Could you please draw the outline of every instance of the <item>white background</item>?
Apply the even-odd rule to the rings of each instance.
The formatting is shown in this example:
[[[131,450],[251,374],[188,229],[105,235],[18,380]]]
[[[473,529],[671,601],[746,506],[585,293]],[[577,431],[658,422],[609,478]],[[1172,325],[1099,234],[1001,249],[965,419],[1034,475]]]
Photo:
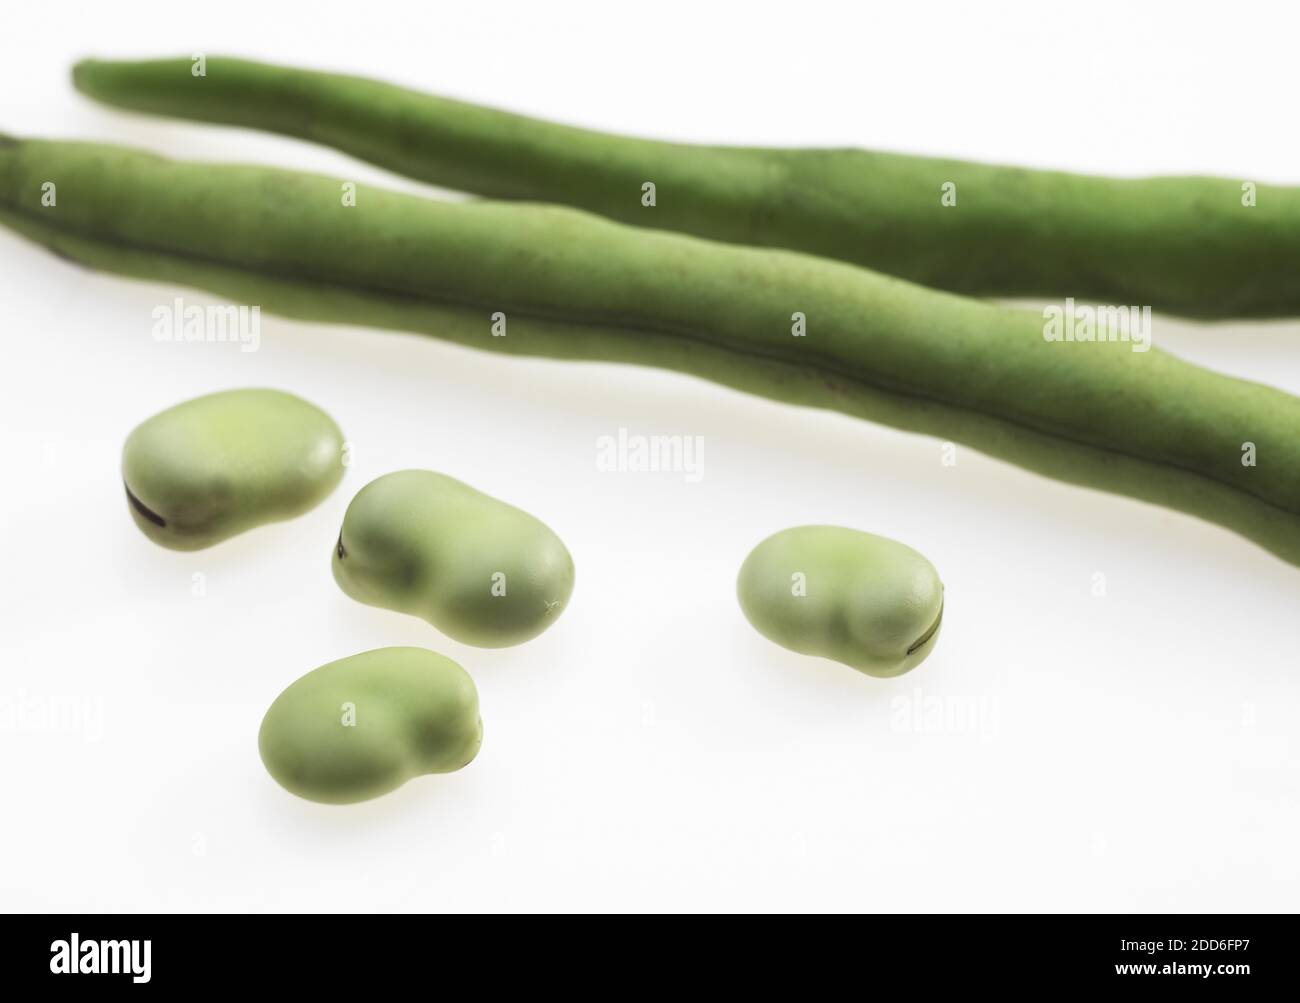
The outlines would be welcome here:
[[[4,443],[0,568],[0,907],[12,910],[1282,910],[1300,907],[1297,635],[1300,572],[1223,530],[1158,508],[1048,481],[964,450],[945,468],[939,441],[744,396],[682,376],[613,366],[509,359],[410,336],[263,318],[262,350],[153,342],[151,312],[181,290],[89,273],[0,230],[0,428]],[[67,79],[74,59],[227,53],[363,74],[592,127],[672,139],[778,145],[852,145],[1112,173],[1199,172],[1297,184],[1293,23],[1277,8],[1018,4],[590,4],[587,3],[7,4],[0,50],[1,129],[15,134],[112,140],[187,158],[259,161],[420,188],[303,142],[112,112],[78,96]],[[568,542],[579,571],[572,606],[548,634],[516,649],[483,652],[453,643],[419,620],[350,602],[332,581],[327,560],[347,501],[371,477],[408,465],[442,470],[538,514]],[[355,460],[338,492],[311,514],[191,555],[158,549],[131,525],[116,466],[124,437],[142,418],[190,396],[246,384],[284,387],[326,407],[352,441]],[[255,744],[262,712],[285,685],[322,662],[391,643],[428,646],[458,659],[478,681],[486,730],[482,755],[462,773],[417,779],[384,799],[340,809],[290,797],[264,773]],[[747,626],[734,599],[734,576],[749,547],[779,527],[840,522],[901,539],[932,558],[947,584],[946,624],[934,655],[912,675],[886,682],[772,646]],[[1300,392],[1300,323],[1197,325],[1156,317],[1156,344],[1213,367]],[[703,436],[704,479],[598,471],[595,440],[618,432]]]

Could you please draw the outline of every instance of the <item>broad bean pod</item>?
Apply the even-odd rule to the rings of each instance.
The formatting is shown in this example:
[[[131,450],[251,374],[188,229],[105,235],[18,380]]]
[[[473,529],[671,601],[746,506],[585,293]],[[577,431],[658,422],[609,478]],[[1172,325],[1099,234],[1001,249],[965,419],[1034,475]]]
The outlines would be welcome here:
[[[492,198],[548,201],[583,208],[621,221],[731,242],[792,249],[854,263],[926,285],[977,296],[1088,299],[1204,318],[1300,316],[1300,189],[1253,178],[1167,177],[1113,178],[854,149],[747,148],[651,141],[557,124],[361,78],[209,55],[199,77],[190,59],[80,62],[73,71],[74,86],[100,102],[140,111],[267,130],[317,142],[423,181]],[[646,183],[654,184],[654,206],[643,204]]]
[[[531,356],[650,365],[675,370],[789,403],[819,407],[960,443],[1045,475],[1175,508],[1233,529],[1296,564],[1300,559],[1300,400],[1277,389],[1215,373],[1156,349],[1138,354],[1126,343],[1045,341],[1042,315],[942,293],[838,262],[792,252],[744,247],[630,227],[564,207],[489,202],[453,204],[361,185],[352,206],[343,204],[337,179],[261,167],[183,163],[111,145],[0,139],[0,221],[67,258],[117,274],[204,289],[290,317],[419,332],[471,347]],[[42,204],[47,183],[56,183],[57,204]]]

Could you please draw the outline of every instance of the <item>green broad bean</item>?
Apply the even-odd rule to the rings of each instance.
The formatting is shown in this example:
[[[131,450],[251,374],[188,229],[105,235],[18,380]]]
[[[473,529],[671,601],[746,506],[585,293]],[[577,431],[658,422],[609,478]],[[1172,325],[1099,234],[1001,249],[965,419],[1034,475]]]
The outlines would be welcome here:
[[[827,408],[965,446],[1060,480],[1160,504],[1224,525],[1297,564],[1300,555],[1300,399],[1274,388],[1209,371],[1155,348],[1140,353],[1123,341],[1067,342],[1048,339],[1043,314],[954,296],[811,255],[725,244],[626,226],[567,208],[509,203],[449,203],[360,185],[345,201],[338,179],[262,167],[183,163],[110,145],[0,139],[0,222],[68,259],[113,273],[203,289],[299,319],[415,331],[471,347],[513,354],[659,366],[797,405]],[[57,206],[42,203],[50,179],[58,188]]]
[[[837,526],[803,526],[782,530],[759,543],[746,558],[738,575],[737,592],[743,613],[759,633],[789,650],[836,660],[873,677],[897,677],[922,663],[937,643],[944,605],[943,586],[933,565],[914,549],[887,538]]]
[[[311,509],[332,492],[343,476],[343,437],[337,425],[325,412],[295,395],[271,389],[239,389],[211,394],[180,403],[144,421],[131,432],[123,449],[122,470],[129,509],[136,524],[154,542],[177,551],[201,549],[262,524],[290,519]]]
[[[457,662],[428,650],[411,647],[387,647],[364,652],[326,664],[297,679],[277,697],[265,715],[258,737],[259,753],[269,773],[285,790],[312,801],[339,804],[368,800],[395,789],[417,775],[454,772],[475,759],[481,745],[482,731],[477,692],[472,679]]]
[[[74,86],[100,102],[145,112],[262,129],[321,143],[425,182],[495,198],[562,203],[628,223],[736,243],[785,248],[861,265],[936,288],[977,296],[1095,300],[1110,304],[1137,304],[1196,317],[1267,317],[1300,315],[1300,189],[1248,178],[1174,177],[1114,178],[846,148],[824,149],[746,148],[653,141],[560,125],[366,79],[208,55],[200,77],[188,58],[137,61],[83,61],[73,69]]]
[[[425,470],[405,470],[384,475],[362,488],[348,507],[332,559],[333,576],[345,593],[361,602],[419,616],[453,639],[478,647],[504,647],[530,640],[552,625],[567,605],[574,583],[574,566],[568,550],[552,530],[531,515],[445,475]]]

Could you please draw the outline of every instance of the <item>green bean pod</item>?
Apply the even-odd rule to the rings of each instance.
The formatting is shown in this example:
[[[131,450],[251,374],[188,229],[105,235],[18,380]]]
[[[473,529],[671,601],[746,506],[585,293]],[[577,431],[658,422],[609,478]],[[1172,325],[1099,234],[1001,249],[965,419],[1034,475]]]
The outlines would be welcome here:
[[[1090,299],[1206,318],[1300,315],[1300,188],[1263,183],[1259,178],[1166,177],[1119,179],[851,149],[774,149],[690,145],[624,137],[551,123],[361,78],[209,56],[199,77],[190,59],[80,62],[72,74],[76,88],[100,102],[146,112],[262,129],[321,143],[417,179],[494,198],[548,201],[582,208],[625,222],[737,243],[793,249],[854,263],[929,286],[980,296]],[[654,185],[654,206],[645,204],[646,182]]]
[[[419,332],[476,348],[526,355],[660,366],[789,403],[826,408],[960,443],[1049,476],[1166,505],[1226,526],[1300,564],[1300,400],[1273,388],[1207,371],[1156,349],[1136,353],[1128,343],[1046,341],[1042,315],[937,292],[845,264],[791,252],[737,246],[629,227],[563,207],[482,202],[454,204],[362,186],[342,200],[336,179],[260,167],[183,163],[104,144],[3,140],[0,144],[0,221],[66,257],[110,272],[204,289],[290,317]]]

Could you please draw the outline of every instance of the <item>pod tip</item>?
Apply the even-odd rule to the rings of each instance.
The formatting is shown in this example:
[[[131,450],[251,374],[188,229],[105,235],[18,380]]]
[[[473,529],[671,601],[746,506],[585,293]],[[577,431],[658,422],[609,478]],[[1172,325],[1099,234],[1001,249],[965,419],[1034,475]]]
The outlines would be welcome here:
[[[81,88],[96,61],[91,58],[84,58],[73,64],[71,74],[74,87]]]

